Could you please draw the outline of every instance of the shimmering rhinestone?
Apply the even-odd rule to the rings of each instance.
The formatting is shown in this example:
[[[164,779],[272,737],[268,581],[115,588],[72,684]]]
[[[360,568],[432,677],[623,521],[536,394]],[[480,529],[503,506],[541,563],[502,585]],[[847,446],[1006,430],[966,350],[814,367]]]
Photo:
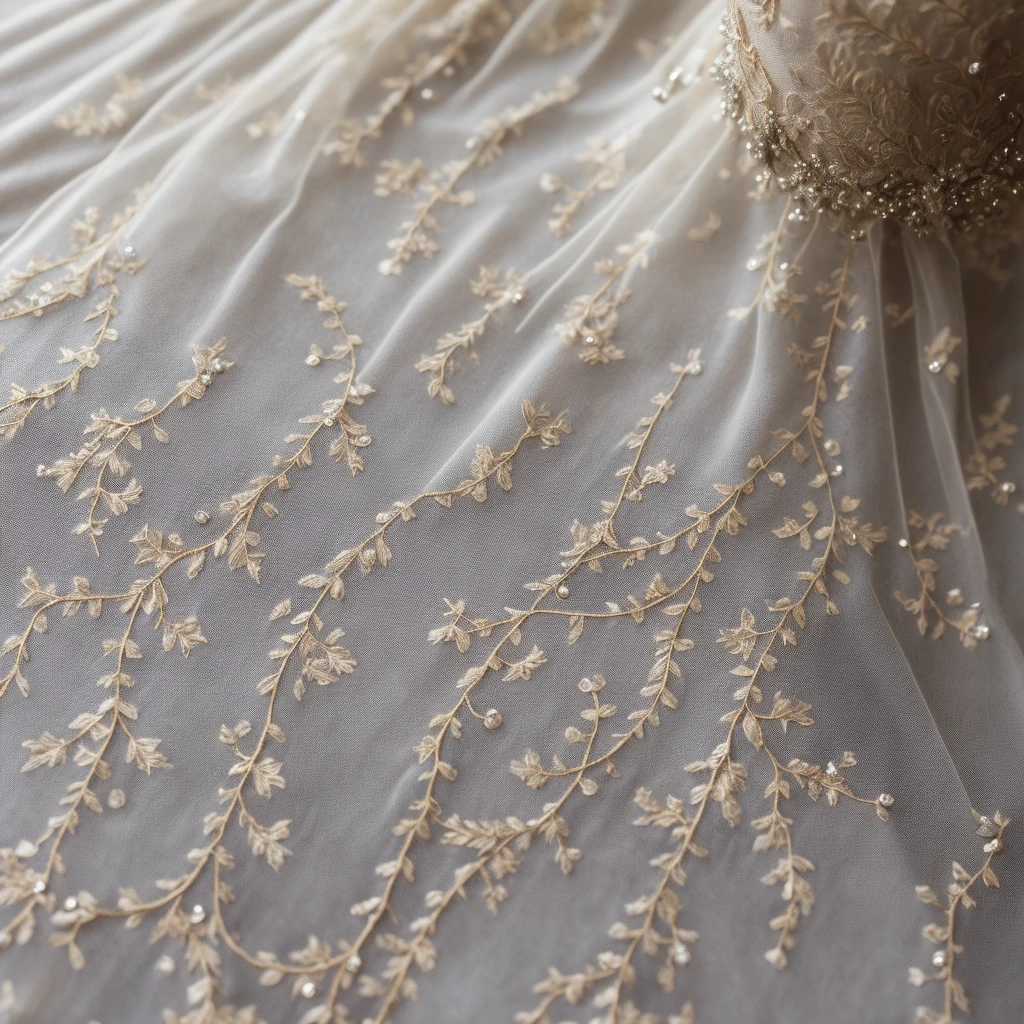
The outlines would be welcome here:
[[[691,962],[692,958],[692,954],[687,946],[681,942],[677,942],[674,947],[673,952],[673,959],[677,965],[683,966]]]
[[[136,251],[133,245],[128,244],[123,247],[123,253],[126,258],[132,259],[136,255]]]
[[[928,363],[928,369],[931,373],[936,374],[940,373],[943,368],[943,362],[939,360],[934,360]]]
[[[524,300],[525,296],[523,290],[518,290],[512,294],[512,302],[515,304],[519,304]]]
[[[310,980],[303,983],[300,990],[303,997],[307,998],[311,998],[316,995],[317,988],[314,982]]]
[[[597,338],[593,335],[587,335],[584,339],[584,343],[589,346],[595,345],[597,342]]]
[[[980,640],[984,640],[988,638],[990,633],[990,628],[986,625],[980,623],[971,628],[970,632],[973,637]]]
[[[64,901],[64,910],[70,912],[75,911],[78,907],[78,902],[76,898],[72,896],[68,896]]]
[[[559,598],[564,599],[568,598],[571,593],[567,584],[563,583],[557,587],[556,593]]]
[[[1010,494],[1015,492],[1016,486],[1012,481],[1006,481],[1001,483],[999,488],[1003,493]]]
[[[832,469],[831,474],[833,477],[837,477],[843,474],[844,468],[840,463]]]
[[[361,957],[357,954],[353,954],[346,960],[346,966],[350,972],[354,972],[358,971],[362,964]]]
[[[484,717],[484,724],[487,729],[494,730],[499,728],[502,724],[503,720],[502,715],[494,708],[488,710]]]
[[[32,889],[33,893],[40,894],[46,890],[46,882],[41,877],[34,882]]]
[[[107,802],[108,807],[112,809],[119,809],[125,806],[126,798],[124,791],[118,788],[114,788],[108,795]]]
[[[206,914],[204,907],[200,904],[196,904],[192,909],[190,916],[190,921],[194,924],[200,924],[205,920]]]
[[[194,514],[194,519],[197,523],[202,525],[208,523],[210,520],[210,514],[205,510],[199,509]]]
[[[967,70],[970,75],[975,76],[980,75],[983,69],[983,63],[976,61],[970,64]]]
[[[878,798],[878,803],[884,807],[891,807],[895,803],[894,798],[890,793],[882,792]]]

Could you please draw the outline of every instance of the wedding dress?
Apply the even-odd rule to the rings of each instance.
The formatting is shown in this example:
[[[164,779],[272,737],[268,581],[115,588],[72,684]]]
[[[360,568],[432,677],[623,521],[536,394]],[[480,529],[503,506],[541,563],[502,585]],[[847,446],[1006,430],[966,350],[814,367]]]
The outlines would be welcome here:
[[[1024,751],[1022,358],[1024,10],[983,0],[456,0],[4,0],[0,5],[0,371],[0,669],[0,1020],[36,1024],[501,1024],[952,1024],[1016,1024],[1024,1018],[1024,859],[1016,842]]]

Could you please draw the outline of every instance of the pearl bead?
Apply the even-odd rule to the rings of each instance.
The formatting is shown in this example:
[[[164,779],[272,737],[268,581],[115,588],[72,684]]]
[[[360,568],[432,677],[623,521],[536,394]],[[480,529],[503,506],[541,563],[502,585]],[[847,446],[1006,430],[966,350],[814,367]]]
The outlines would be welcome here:
[[[359,437],[358,441],[362,445],[368,445],[371,441],[370,435],[364,434]]]
[[[334,418],[331,416],[325,416],[322,421],[324,426],[328,427],[332,427],[335,422]]]
[[[502,715],[494,708],[488,710],[484,718],[484,724],[487,729],[494,730],[499,728],[502,724],[503,720]]]
[[[757,258],[752,257],[747,260],[746,264],[746,268],[750,271],[754,271],[758,268],[759,262]]]
[[[224,372],[226,368],[226,364],[220,359],[218,358],[213,361],[212,365],[212,369],[215,373],[219,374]]]
[[[196,904],[192,909],[190,916],[190,919],[193,924],[199,924],[203,922],[206,916],[205,908],[200,904]]]
[[[304,360],[306,365],[313,367],[320,365],[321,361],[321,356],[315,353],[310,353]]]
[[[426,88],[421,89],[420,94],[421,98],[426,101],[431,101],[434,97],[434,93],[432,89],[428,87],[424,87]]]
[[[1012,481],[1006,481],[1000,484],[1000,489],[1003,493],[1010,494],[1015,492],[1016,486]]]
[[[210,520],[210,514],[206,511],[201,509],[194,512],[194,521],[202,525],[208,523]]]
[[[174,960],[168,955],[162,955],[157,961],[155,967],[158,972],[167,976],[173,974],[176,966]]]
[[[353,954],[346,960],[346,966],[350,972],[354,972],[358,971],[362,964],[361,957],[357,954]]]
[[[114,788],[109,794],[107,800],[108,807],[112,809],[120,809],[125,805],[126,799],[124,791],[118,788]]]
[[[970,631],[972,636],[980,640],[984,640],[988,638],[990,633],[990,628],[984,624],[977,624]]]
[[[208,372],[201,373],[199,378],[202,384],[209,385],[212,381],[212,375]]]
[[[317,993],[317,988],[314,982],[310,981],[306,981],[301,987],[300,991],[303,997],[308,998],[312,998]]]
[[[46,889],[46,882],[41,878],[35,881],[32,887],[33,894],[42,894]]]
[[[677,965],[684,966],[692,961],[692,954],[687,946],[681,942],[677,942],[674,947],[673,954],[673,959]]]
[[[938,360],[934,360],[928,363],[928,369],[931,373],[936,374],[940,373],[943,368],[943,362]]]
[[[931,959],[932,964],[936,967],[943,967],[946,962],[946,953],[942,950],[937,950],[933,955]]]
[[[982,846],[985,853],[992,853],[999,852],[1002,848],[1002,843],[997,837]]]
[[[564,582],[557,587],[556,593],[559,598],[564,599],[568,598],[570,594],[569,588]]]
[[[597,338],[593,335],[587,335],[584,339],[584,343],[589,346],[595,345],[597,342]]]
[[[692,361],[687,364],[685,368],[687,373],[694,376],[701,374],[703,369],[702,363],[699,361]]]
[[[895,801],[893,796],[888,793],[884,792],[879,795],[877,803],[884,807],[889,807],[893,806]]]
[[[683,72],[681,67],[675,67],[669,75],[669,81],[673,83],[679,82],[682,77]]]
[[[823,446],[826,453],[831,456],[837,456],[840,452],[840,447],[837,441],[830,439],[825,441]]]
[[[661,86],[656,86],[652,91],[652,96],[658,103],[665,103],[668,98],[668,93],[666,89]]]
[[[910,544],[906,538],[900,538],[898,542],[899,547],[903,548],[907,548]]]
[[[72,896],[68,896],[65,900],[63,904],[65,911],[72,912],[76,910],[78,906],[78,902],[76,898]]]
[[[512,302],[515,304],[519,304],[524,300],[525,296],[523,290],[519,290],[512,294]]]

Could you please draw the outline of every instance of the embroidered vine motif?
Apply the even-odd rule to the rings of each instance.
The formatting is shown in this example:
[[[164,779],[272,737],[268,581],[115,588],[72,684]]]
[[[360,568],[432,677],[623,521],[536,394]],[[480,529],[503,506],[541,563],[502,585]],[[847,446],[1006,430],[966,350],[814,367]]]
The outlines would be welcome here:
[[[550,194],[560,194],[561,198],[554,205],[548,227],[556,237],[563,237],[572,231],[572,221],[584,204],[600,192],[616,189],[626,174],[626,162],[625,151],[640,134],[636,131],[630,131],[609,142],[600,137],[594,137],[587,140],[587,149],[575,157],[576,162],[582,165],[587,179],[582,187],[577,188],[553,174],[547,173],[542,176],[540,183],[542,190]]]
[[[500,34],[511,22],[511,16],[504,4],[495,0],[457,0],[443,17],[418,27],[417,34],[429,41],[443,44],[434,52],[423,50],[399,73],[385,78],[381,83],[387,94],[376,110],[363,120],[343,119],[338,123],[335,137],[326,143],[323,150],[325,154],[336,155],[342,167],[364,167],[367,162],[360,148],[365,141],[379,138],[386,123],[395,115],[408,125],[413,119],[416,111],[410,101],[414,92],[420,88],[422,100],[433,99],[433,90],[425,84],[439,74],[449,77],[468,60],[468,51]]]
[[[993,501],[1000,505],[1006,505],[1017,488],[1013,480],[999,480],[999,475],[1007,469],[1003,455],[993,454],[999,447],[1010,447],[1015,443],[1018,427],[1006,421],[1004,417],[1011,400],[1009,395],[1003,395],[996,402],[991,413],[978,415],[978,420],[984,431],[977,439],[975,452],[967,458],[964,469],[968,475],[966,482],[968,490],[978,490],[989,489]]]
[[[271,109],[256,121],[247,123],[245,127],[246,133],[250,139],[258,140],[275,136],[280,132],[283,123],[279,114]]]
[[[618,263],[609,258],[598,260],[594,266],[595,272],[606,279],[593,293],[578,296],[567,305],[563,315],[565,319],[555,328],[566,343],[570,345],[582,344],[578,357],[590,365],[604,364],[624,358],[625,352],[612,342],[619,323],[619,311],[632,294],[627,282],[629,273],[635,269],[646,269],[649,264],[649,249],[657,238],[649,229],[639,233],[632,242],[620,244],[615,250],[623,259]]]
[[[210,86],[203,82],[197,83],[193,91],[190,107],[184,114],[165,113],[162,118],[165,124],[177,124],[206,108],[222,102],[234,95],[243,86],[243,81],[235,79],[229,75],[225,75],[216,85]]]
[[[981,604],[973,603],[956,618],[951,610],[947,612],[935,597],[939,564],[927,551],[946,551],[954,534],[965,534],[966,530],[954,523],[942,522],[944,517],[940,512],[927,517],[911,509],[906,517],[911,539],[901,538],[898,545],[909,554],[920,586],[918,596],[906,596],[897,589],[895,596],[905,609],[915,615],[919,632],[923,636],[930,632],[932,639],[940,639],[948,627],[956,630],[964,647],[973,650],[979,641],[989,637],[989,627],[981,622]],[[960,588],[953,588],[947,594],[946,601],[951,608],[963,605],[964,598]]]
[[[563,52],[599,34],[607,22],[605,0],[566,0],[551,24],[547,26],[537,39],[537,43],[541,52],[548,56]]]
[[[580,87],[573,81],[564,77],[548,92],[535,92],[529,101],[521,105],[508,107],[498,115],[486,119],[478,126],[476,135],[467,141],[468,157],[445,164],[441,169],[432,171],[419,181],[418,190],[424,196],[414,203],[415,216],[401,224],[402,234],[387,243],[393,254],[379,264],[380,273],[387,275],[399,274],[406,263],[418,254],[430,259],[440,249],[433,236],[438,229],[437,208],[443,205],[471,206],[476,199],[472,191],[459,188],[463,178],[472,171],[490,166],[503,154],[505,144],[510,137],[518,137],[528,122],[553,108],[566,103],[578,93]]]
[[[169,435],[159,421],[172,406],[179,404],[183,407],[203,397],[215,378],[234,364],[223,358],[227,339],[221,338],[212,347],[195,347],[193,357],[195,372],[190,379],[180,382],[175,394],[160,406],[152,399],[141,400],[135,407],[138,417],[130,420],[111,416],[104,409],[92,414],[91,422],[84,432],[90,439],[78,451],[47,466],[40,464],[37,476],[53,478],[65,494],[75,486],[86,469],[96,470],[95,480],[77,495],[77,500],[89,502],[87,518],[75,528],[74,534],[87,536],[99,556],[99,539],[109,519],[98,516],[101,505],[110,515],[121,516],[141,501],[143,489],[134,476],[123,490],[111,490],[105,481],[109,474],[122,479],[133,467],[124,454],[125,446],[142,450],[144,431],[151,430],[156,441],[168,444]]]
[[[99,234],[100,212],[95,206],[89,208],[71,224],[74,249],[66,257],[51,259],[35,256],[23,270],[11,270],[0,282],[0,322],[28,316],[41,317],[51,308],[73,299],[81,299],[102,288],[106,292],[84,319],[87,323],[97,321],[91,342],[77,349],[62,347],[60,363],[73,368],[60,380],[29,387],[12,382],[10,400],[0,405],[0,438],[10,438],[23,428],[34,410],[41,404],[44,409],[52,409],[62,391],[77,391],[83,371],[99,365],[101,345],[118,340],[118,331],[111,325],[118,312],[115,302],[120,293],[118,279],[121,272],[131,276],[146,263],[131,245],[119,246],[120,236],[150,196],[152,185],[135,191],[135,203],[113,217],[107,230]],[[23,298],[25,290],[33,282],[36,289]],[[64,269],[59,277],[53,273]]]
[[[436,342],[434,353],[422,356],[415,366],[419,372],[432,374],[427,393],[432,397],[440,397],[445,404],[454,404],[454,394],[445,377],[456,367],[455,358],[459,351],[464,351],[473,362],[478,362],[476,343],[484,333],[492,317],[509,304],[518,304],[523,300],[526,277],[512,270],[502,272],[500,268],[483,266],[470,285],[472,293],[486,300],[483,313],[477,319],[463,325],[456,332],[449,332]]]
[[[128,121],[128,105],[142,93],[143,85],[142,79],[132,78],[123,73],[118,73],[115,80],[117,89],[99,110],[87,103],[81,103],[69,112],[56,116],[54,123],[56,127],[72,133],[78,137],[90,137],[96,135],[105,135],[116,129],[123,127]]]
[[[909,982],[917,987],[933,982],[942,982],[944,994],[942,1011],[937,1011],[927,1006],[917,1006],[915,1021],[919,1024],[955,1024],[953,1016],[954,1008],[969,1014],[969,1001],[962,984],[954,976],[956,959],[965,949],[954,940],[958,911],[975,908],[976,902],[971,893],[980,879],[987,888],[998,888],[999,880],[992,866],[993,859],[1005,848],[1003,836],[1010,820],[997,811],[991,818],[972,811],[979,825],[977,834],[985,839],[983,850],[986,856],[980,868],[973,874],[954,860],[952,867],[953,882],[948,887],[947,903],[943,903],[928,885],[916,886],[917,899],[942,911],[942,923],[932,923],[924,927],[923,936],[938,947],[931,958],[932,972],[928,973],[916,967],[909,968]]]
[[[722,223],[721,219],[718,214],[712,211],[708,213],[707,218],[703,226],[691,228],[687,229],[687,236],[688,240],[696,242],[708,242],[717,232],[720,228]]]
[[[297,661],[300,675],[292,687],[294,697],[301,701],[307,684],[328,685],[357,668],[354,658],[339,642],[343,632],[326,627],[320,614],[327,601],[344,597],[344,576],[356,566],[364,573],[387,568],[392,556],[385,537],[392,527],[416,519],[416,507],[427,499],[449,508],[457,497],[486,502],[491,479],[505,490],[511,489],[511,466],[521,447],[529,440],[555,447],[569,428],[567,422],[526,401],[523,405],[525,429],[513,447],[496,455],[484,445],[478,446],[469,478],[451,489],[425,492],[378,515],[378,528],[355,547],[343,551],[319,574],[306,575],[299,583],[318,592],[310,608],[293,616],[290,600],[279,604],[271,618],[290,617],[294,628],[269,655],[277,667],[257,688],[269,700],[265,720],[249,742],[250,723],[222,727],[220,740],[232,750],[235,762],[227,775],[238,780],[220,789],[222,810],[208,814],[203,824],[209,844],[189,856],[193,867],[182,877],[157,882],[164,895],[145,902],[131,889],[123,889],[117,907],[102,907],[88,891],[68,898],[60,911],[48,885],[58,860],[60,843],[75,827],[81,804],[96,812],[100,803],[92,787],[110,774],[105,756],[115,731],[127,732],[137,710],[123,698],[132,681],[123,670],[123,659],[142,655],[130,637],[131,625],[153,587],[136,585],[128,595],[77,594],[64,598],[43,590],[32,573],[26,574],[26,605],[35,608],[30,631],[47,609],[66,604],[75,611],[86,602],[97,616],[106,602],[117,601],[132,605],[127,634],[106,646],[119,660],[105,684],[115,692],[95,713],[75,719],[73,736],[63,741],[47,733],[27,745],[32,756],[25,770],[62,764],[71,745],[80,744],[75,762],[89,769],[84,779],[72,785],[70,806],[36,842],[25,841],[0,856],[0,904],[23,904],[19,913],[0,930],[0,943],[30,938],[37,906],[51,912],[57,929],[50,942],[66,948],[74,965],[85,963],[76,940],[81,929],[95,920],[121,917],[130,928],[159,911],[153,938],[169,937],[184,944],[188,965],[201,976],[190,988],[190,1000],[200,1007],[181,1020],[233,1020],[234,1009],[215,1006],[221,968],[216,946],[219,939],[251,965],[263,970],[263,984],[274,984],[277,975],[294,978],[296,991],[308,996],[312,977],[336,969],[334,993],[349,985],[358,967],[358,947],[340,943],[340,957],[316,940],[281,963],[268,953],[250,954],[240,945],[222,918],[223,905],[232,898],[223,874],[234,865],[222,842],[235,815],[254,854],[278,869],[290,852],[284,845],[289,833],[287,819],[264,825],[248,808],[249,788],[265,798],[285,785],[280,763],[266,752],[271,741],[284,743],[285,735],[274,719],[274,708],[287,673]],[[159,562],[162,569],[189,555],[150,532],[137,539],[141,562]],[[193,619],[180,624],[165,623],[165,649],[179,643],[185,655],[204,639]],[[155,740],[131,737],[128,750],[144,771],[167,766]],[[187,908],[185,900],[204,873],[211,874],[212,906],[209,911],[200,903]],[[38,871],[27,864],[49,842],[46,867]],[[442,763],[437,776],[454,776],[454,770]]]

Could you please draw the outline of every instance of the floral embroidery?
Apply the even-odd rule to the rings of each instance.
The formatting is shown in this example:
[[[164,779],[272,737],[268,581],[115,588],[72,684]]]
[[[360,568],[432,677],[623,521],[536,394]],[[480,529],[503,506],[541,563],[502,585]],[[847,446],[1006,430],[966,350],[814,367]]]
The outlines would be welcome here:
[[[478,276],[469,284],[473,293],[487,300],[482,315],[475,320],[465,324],[454,332],[449,332],[436,342],[435,353],[421,357],[415,366],[419,372],[432,374],[427,393],[432,397],[440,397],[445,404],[455,403],[454,393],[446,382],[446,374],[455,368],[454,356],[459,350],[464,351],[472,361],[478,362],[475,344],[484,333],[492,316],[509,304],[517,304],[524,299],[525,276],[510,270],[502,274],[499,267],[481,267]]]
[[[537,39],[541,52],[550,56],[571,48],[597,35],[603,28],[606,23],[606,12],[604,0],[566,0],[555,19]]]
[[[82,103],[69,112],[56,117],[54,123],[60,129],[71,132],[78,137],[88,137],[96,135],[105,135],[116,129],[124,126],[128,119],[128,105],[139,96],[143,88],[141,79],[132,78],[122,72],[116,76],[116,89],[100,111],[90,104]]]
[[[923,347],[922,360],[931,374],[943,374],[950,383],[955,383],[959,377],[960,371],[959,365],[951,359],[955,350],[962,342],[962,338],[952,335],[950,329],[947,327],[942,329],[930,343]]]
[[[107,231],[98,235],[100,212],[93,206],[71,224],[74,249],[68,256],[52,260],[35,256],[23,270],[11,270],[0,282],[0,322],[26,316],[41,317],[51,308],[73,299],[84,298],[99,288],[107,292],[85,317],[85,322],[98,321],[91,342],[77,349],[62,347],[61,364],[74,367],[63,379],[31,387],[11,383],[11,398],[0,406],[0,438],[11,438],[22,428],[39,404],[51,410],[62,391],[76,392],[83,372],[99,364],[101,345],[118,340],[118,331],[110,325],[119,312],[114,303],[120,293],[118,278],[122,272],[132,276],[146,263],[131,245],[118,246],[122,233],[148,198],[152,186],[136,191],[135,204],[113,217]],[[37,289],[24,298],[23,293],[31,282],[37,282]],[[53,272],[67,267],[62,276],[52,279]]]
[[[965,949],[954,940],[958,911],[975,908],[976,900],[970,893],[980,879],[987,888],[998,888],[999,880],[992,866],[993,859],[1005,848],[1003,836],[1010,820],[997,811],[991,818],[972,811],[979,825],[977,834],[985,839],[983,850],[986,855],[981,867],[973,874],[954,860],[952,867],[953,882],[949,885],[947,901],[945,905],[928,885],[918,885],[916,891],[919,900],[942,911],[942,921],[924,926],[923,936],[938,947],[931,958],[932,972],[928,973],[916,967],[909,968],[909,980],[912,985],[921,986],[931,982],[941,982],[944,990],[943,1009],[939,1012],[927,1006],[918,1006],[915,1019],[918,1024],[954,1024],[953,1008],[969,1013],[969,1002],[963,986],[954,976],[956,959]]]
[[[398,274],[414,255],[420,254],[429,260],[440,248],[432,236],[440,228],[435,211],[438,206],[446,204],[467,207],[475,202],[474,192],[457,189],[463,178],[472,170],[489,166],[503,154],[506,140],[519,136],[528,122],[552,108],[566,103],[579,92],[578,84],[569,79],[563,79],[549,92],[535,92],[527,103],[506,108],[501,114],[485,119],[478,127],[476,135],[466,142],[470,153],[466,158],[453,161],[426,175],[417,188],[424,196],[414,204],[415,216],[401,224],[402,234],[387,243],[393,254],[379,264],[379,271],[386,275]]]
[[[1002,455],[992,454],[1000,447],[1010,447],[1015,443],[1018,427],[1003,419],[1010,403],[1010,395],[1003,395],[996,403],[991,413],[978,415],[978,420],[984,431],[977,439],[975,452],[967,459],[964,469],[968,475],[966,482],[968,490],[990,489],[991,498],[999,505],[1006,505],[1017,488],[1013,480],[999,480],[999,474],[1006,470],[1006,462]]]
[[[561,194],[561,198],[553,208],[553,215],[548,222],[548,227],[556,237],[565,237],[572,229],[572,219],[586,202],[599,192],[612,190],[620,184],[626,173],[625,149],[638,137],[637,131],[626,132],[610,143],[599,137],[588,139],[588,148],[576,156],[576,162],[582,165],[586,173],[587,183],[580,188],[574,187],[551,173],[542,176],[540,184],[542,189],[549,194]]]
[[[721,218],[713,211],[708,213],[707,218],[703,226],[691,228],[687,230],[687,236],[688,240],[696,242],[708,242],[717,232],[720,228],[722,223]]]
[[[599,259],[594,266],[596,273],[606,279],[593,293],[578,296],[567,305],[563,314],[565,318],[555,329],[568,345],[583,344],[578,357],[589,364],[604,364],[624,358],[625,352],[612,342],[618,326],[620,309],[632,294],[626,282],[629,272],[635,268],[644,269],[649,265],[649,247],[657,240],[653,232],[646,230],[637,235],[633,241],[616,246],[616,252],[624,258],[618,264],[612,259]]]
[[[98,541],[108,520],[96,515],[101,505],[113,516],[123,515],[141,500],[143,490],[134,476],[123,490],[115,491],[106,486],[105,479],[108,474],[122,478],[131,470],[132,464],[123,454],[125,444],[141,451],[145,428],[149,428],[158,442],[167,443],[170,437],[158,421],[176,402],[183,406],[203,397],[216,376],[234,364],[222,358],[227,340],[222,338],[211,347],[197,347],[192,355],[196,373],[189,379],[179,383],[175,395],[160,406],[152,399],[141,400],[134,408],[141,416],[127,420],[111,416],[103,409],[94,414],[84,433],[92,438],[76,452],[47,466],[39,465],[38,476],[53,478],[65,494],[74,486],[87,468],[96,470],[95,481],[77,495],[77,500],[89,501],[88,518],[74,529],[75,534],[88,536],[98,556]]]
[[[919,632],[923,636],[929,632],[933,639],[942,638],[947,626],[957,630],[961,642],[966,649],[975,649],[978,641],[988,639],[989,627],[980,621],[982,607],[976,602],[957,617],[943,609],[934,596],[937,586],[936,576],[940,568],[936,559],[927,554],[927,550],[942,551],[947,550],[952,534],[967,532],[955,523],[943,523],[941,513],[926,517],[910,509],[906,520],[913,539],[901,538],[899,544],[909,555],[920,585],[918,596],[906,596],[897,589],[895,596],[905,609],[915,615]],[[961,590],[956,587],[947,593],[947,604],[953,608],[965,603]],[[919,535],[913,538],[913,531]]]

